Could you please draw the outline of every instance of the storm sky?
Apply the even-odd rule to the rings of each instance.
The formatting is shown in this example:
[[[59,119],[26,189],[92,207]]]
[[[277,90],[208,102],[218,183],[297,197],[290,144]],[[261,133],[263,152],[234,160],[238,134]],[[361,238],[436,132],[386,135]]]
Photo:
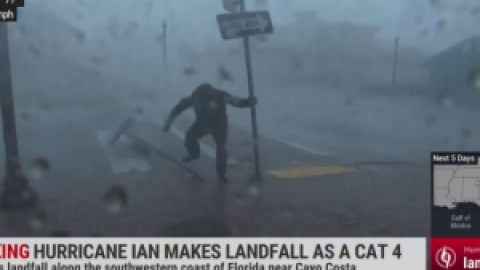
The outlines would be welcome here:
[[[480,0],[318,0],[271,0],[266,4],[259,4],[257,0],[247,0],[247,9],[270,9],[275,26],[294,22],[295,13],[301,10],[308,10],[316,13],[317,19],[329,22],[342,22],[349,21],[355,24],[376,24],[380,29],[380,37],[386,39],[392,39],[398,36],[403,44],[419,48],[429,53],[434,53],[474,34],[480,34]],[[39,3],[29,2],[30,5],[41,5],[55,11],[60,17],[81,28],[91,35],[103,35],[106,26],[113,22],[126,24],[131,21],[135,21],[146,30],[161,31],[161,21],[167,18],[172,31],[176,31],[177,39],[184,40],[196,40],[198,44],[202,44],[209,39],[220,39],[215,19],[215,15],[223,12],[221,0],[163,0],[159,1],[143,0],[106,0],[102,1],[92,0],[65,1],[59,0],[46,0]]]

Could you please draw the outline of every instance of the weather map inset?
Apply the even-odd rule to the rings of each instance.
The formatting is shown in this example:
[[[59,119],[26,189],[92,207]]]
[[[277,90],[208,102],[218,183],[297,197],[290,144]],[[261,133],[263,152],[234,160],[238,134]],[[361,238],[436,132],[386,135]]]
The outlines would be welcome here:
[[[432,191],[432,216],[431,221],[432,237],[480,237],[480,166],[479,162],[480,156],[480,152],[431,152],[431,159]]]

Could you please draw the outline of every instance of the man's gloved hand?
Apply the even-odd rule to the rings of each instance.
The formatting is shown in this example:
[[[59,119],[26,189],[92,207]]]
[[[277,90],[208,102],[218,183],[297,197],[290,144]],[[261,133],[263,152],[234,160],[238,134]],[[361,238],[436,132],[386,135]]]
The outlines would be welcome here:
[[[257,98],[254,96],[253,96],[249,97],[249,98],[251,106],[256,106],[258,102]]]
[[[163,132],[166,132],[164,133],[168,132],[170,130],[170,126],[168,125],[164,125],[163,130],[162,128]]]

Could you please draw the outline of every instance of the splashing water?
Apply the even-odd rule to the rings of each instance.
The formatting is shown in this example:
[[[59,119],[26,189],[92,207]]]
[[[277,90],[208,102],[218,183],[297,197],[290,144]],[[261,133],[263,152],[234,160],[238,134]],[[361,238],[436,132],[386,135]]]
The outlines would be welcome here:
[[[50,164],[48,160],[44,158],[34,158],[30,163],[30,171],[31,177],[35,179],[36,180],[40,180],[44,179],[45,175],[49,172],[51,168]]]
[[[128,197],[127,193],[123,187],[117,185],[113,185],[107,189],[102,198],[102,201],[107,211],[111,213],[118,213],[122,211],[126,206],[127,205]]]

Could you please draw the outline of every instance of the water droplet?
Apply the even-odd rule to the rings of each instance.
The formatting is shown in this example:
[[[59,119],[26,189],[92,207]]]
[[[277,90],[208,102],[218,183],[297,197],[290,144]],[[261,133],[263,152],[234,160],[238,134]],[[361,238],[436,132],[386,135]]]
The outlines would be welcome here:
[[[441,106],[445,108],[450,108],[454,105],[454,101],[450,96],[446,95],[441,95],[438,97],[438,101]]]
[[[426,28],[422,29],[420,32],[420,36],[425,38],[425,37],[429,36],[430,32],[430,30]]]
[[[354,104],[355,99],[352,97],[348,97],[345,101],[345,106],[350,107],[348,106],[353,106]]]
[[[243,204],[244,202],[242,194],[241,194],[237,192],[233,194],[233,198],[232,200],[234,205],[238,206]]]
[[[191,66],[188,66],[184,68],[183,71],[184,75],[188,76],[191,75],[195,74],[196,72],[195,68]]]
[[[36,180],[42,180],[49,171],[51,168],[50,164],[48,160],[44,158],[34,158],[30,163],[30,173],[32,178]]]
[[[432,7],[441,7],[445,4],[445,0],[430,0],[430,3]]]
[[[465,3],[460,3],[457,7],[457,11],[458,13],[462,13],[466,11],[468,8],[468,4],[464,2]]]
[[[118,185],[113,185],[107,189],[103,196],[102,201],[104,204],[108,212],[113,213],[118,213],[123,210],[123,208],[127,205],[128,197],[127,193],[124,188]]]
[[[428,116],[425,120],[425,125],[430,126],[437,122],[437,118],[434,116]]]
[[[266,35],[259,35],[257,41],[258,39],[258,42],[264,43],[268,41],[268,36]]]
[[[34,230],[39,230],[43,228],[48,218],[48,216],[43,210],[39,209],[35,209],[31,215],[29,219],[29,226]]]
[[[443,30],[447,25],[447,20],[445,19],[441,19],[437,21],[436,25],[435,25],[437,30]]]
[[[86,40],[86,35],[84,31],[78,29],[74,31],[73,35],[77,42],[83,44]]]
[[[104,56],[93,55],[90,59],[91,59],[91,60],[94,65],[99,66],[103,64],[107,63],[108,59]]]
[[[477,16],[480,15],[480,6],[476,6],[472,8],[471,13],[473,16]]]
[[[268,1],[266,0],[256,0],[255,3],[256,7],[259,8],[267,8],[268,6]]]
[[[469,139],[473,137],[473,131],[471,129],[465,128],[461,130],[461,135],[463,139]]]
[[[31,118],[31,116],[29,112],[22,112],[20,115],[20,119],[26,122],[28,122]]]
[[[290,61],[290,68],[293,69],[300,69],[302,66],[302,61],[297,58],[292,58]]]
[[[256,181],[252,181],[248,184],[247,189],[247,194],[252,197],[257,197],[261,195],[262,191],[262,185]]]
[[[144,113],[144,109],[141,105],[137,105],[135,108],[135,110],[134,110],[137,115],[143,115]]]
[[[32,43],[28,43],[27,46],[27,50],[33,55],[31,56],[38,57],[39,57],[43,56],[43,54],[41,50],[34,44]]]
[[[475,67],[469,72],[468,77],[468,81],[471,86],[477,89],[480,89],[480,66],[476,66],[478,67]]]
[[[227,70],[225,67],[221,66],[222,67],[219,67],[217,71],[218,75],[219,82],[220,81],[234,82],[233,81],[233,79],[231,75]]]

